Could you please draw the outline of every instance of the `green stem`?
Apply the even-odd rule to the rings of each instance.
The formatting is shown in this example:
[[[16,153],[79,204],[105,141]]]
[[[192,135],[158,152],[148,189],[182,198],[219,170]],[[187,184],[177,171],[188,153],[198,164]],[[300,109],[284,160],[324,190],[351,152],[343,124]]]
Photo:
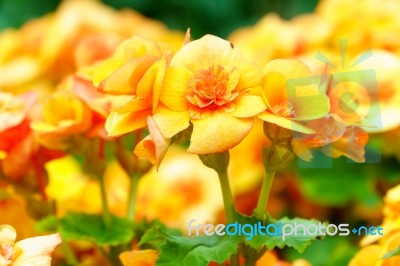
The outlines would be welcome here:
[[[109,210],[107,197],[104,179],[101,175],[97,178],[99,179],[100,189],[102,204],[103,222],[104,220],[105,225],[107,225],[107,226],[111,224],[111,215]]]
[[[75,255],[71,249],[68,243],[64,241],[61,244],[62,251],[68,265],[74,266],[79,264],[78,263],[78,262]]]
[[[139,176],[138,176],[134,174],[131,177],[130,183],[131,181],[130,188],[128,202],[127,218],[133,221],[134,221],[135,216],[136,204],[137,191],[139,179]]]
[[[269,196],[273,181],[274,180],[275,172],[272,172],[266,171],[264,176],[261,190],[258,201],[257,206],[254,212],[256,218],[260,220],[264,220],[264,216],[267,206]]]
[[[235,221],[234,214],[234,206],[232,194],[229,182],[229,178],[226,170],[224,171],[219,171],[218,174],[220,182],[223,199],[226,219],[227,224],[236,222]],[[233,266],[239,266],[239,253],[238,253],[231,255],[230,265]]]
[[[221,171],[223,172],[218,172],[221,188],[223,199],[225,212],[226,220],[227,223],[233,223],[234,221],[234,207],[232,193],[230,187],[228,175],[226,171]]]

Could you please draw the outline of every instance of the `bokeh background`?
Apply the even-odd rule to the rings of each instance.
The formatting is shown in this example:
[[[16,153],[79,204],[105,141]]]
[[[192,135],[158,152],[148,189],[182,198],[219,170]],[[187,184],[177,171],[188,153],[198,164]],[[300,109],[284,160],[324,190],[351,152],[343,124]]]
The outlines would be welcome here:
[[[103,0],[103,3],[118,9],[127,8],[132,8],[149,17],[157,19],[165,23],[169,28],[185,31],[187,27],[191,28],[193,37],[197,38],[205,34],[213,34],[222,37],[227,37],[229,33],[238,28],[247,25],[252,25],[265,14],[269,12],[275,12],[288,19],[298,14],[312,12],[317,4],[317,0],[289,0],[285,1],[275,0],[197,0],[190,1],[172,0]],[[57,8],[62,0],[0,0],[0,28],[13,27],[18,27],[28,20],[37,17],[41,16]]]

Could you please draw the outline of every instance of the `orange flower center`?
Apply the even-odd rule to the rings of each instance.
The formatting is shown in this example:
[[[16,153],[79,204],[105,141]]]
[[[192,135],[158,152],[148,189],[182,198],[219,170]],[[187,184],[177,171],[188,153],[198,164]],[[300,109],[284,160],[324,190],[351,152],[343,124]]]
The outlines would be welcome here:
[[[209,115],[214,110],[234,111],[234,105],[232,102],[240,93],[234,90],[238,81],[232,79],[233,74],[236,70],[229,72],[222,66],[218,65],[219,66],[212,66],[205,70],[199,70],[189,84],[186,96],[191,117],[199,119]]]

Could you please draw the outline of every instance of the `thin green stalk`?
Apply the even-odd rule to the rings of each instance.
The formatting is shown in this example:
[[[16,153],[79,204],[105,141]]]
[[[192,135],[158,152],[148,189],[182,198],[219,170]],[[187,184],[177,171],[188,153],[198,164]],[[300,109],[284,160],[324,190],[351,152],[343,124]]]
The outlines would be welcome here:
[[[64,241],[61,244],[61,248],[65,259],[66,259],[67,264],[73,266],[78,265],[78,262],[75,255],[71,249],[68,243]]]
[[[134,221],[135,216],[136,204],[137,190],[138,188],[139,176],[138,176],[134,174],[131,177],[130,183],[131,181],[130,187],[128,201],[127,218],[133,221]]]
[[[223,196],[224,207],[226,219],[227,224],[236,222],[235,221],[234,214],[234,206],[232,194],[230,187],[228,173],[227,175],[227,171],[219,171],[218,174],[220,182],[222,194]],[[233,266],[239,266],[239,253],[238,253],[231,255],[230,265]]]
[[[111,224],[111,215],[109,210],[107,196],[105,186],[104,178],[101,176],[98,177],[99,180],[101,197],[102,204],[102,208],[103,220],[106,226]]]
[[[274,180],[275,172],[272,172],[266,171],[264,175],[262,186],[258,201],[257,206],[254,212],[255,215],[257,219],[262,220],[264,219],[264,214],[266,210],[269,196],[273,181]]]
[[[232,193],[230,187],[228,175],[226,171],[222,171],[224,172],[218,172],[221,188],[223,198],[225,213],[227,223],[233,223],[234,221],[234,206],[232,197]]]

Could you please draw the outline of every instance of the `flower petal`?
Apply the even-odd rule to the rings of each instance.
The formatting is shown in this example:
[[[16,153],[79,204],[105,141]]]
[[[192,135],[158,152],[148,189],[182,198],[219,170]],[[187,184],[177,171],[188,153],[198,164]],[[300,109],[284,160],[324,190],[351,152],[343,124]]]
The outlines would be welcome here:
[[[59,234],[52,234],[52,235],[29,238],[20,241],[16,243],[14,247],[15,251],[16,258],[12,265],[15,266],[26,266],[30,265],[39,266],[51,266],[51,254],[54,250],[62,241]]]
[[[300,123],[284,118],[268,112],[264,112],[256,116],[264,121],[275,124],[281,127],[295,131],[307,134],[312,134],[316,132],[312,129],[305,126]]]
[[[192,119],[193,127],[193,133],[192,131],[190,146],[188,150],[190,152],[198,154],[206,154],[222,152],[230,149],[240,143],[252,128],[254,120],[253,118],[237,118],[228,113],[222,112],[215,112],[202,119],[196,120]]]
[[[105,126],[108,136],[117,136],[131,132],[135,130],[146,126],[146,122],[147,116],[151,115],[151,109],[146,109],[137,112],[131,113],[127,113],[111,112],[106,121]]]
[[[172,66],[167,68],[165,75],[162,89],[160,95],[160,101],[165,104],[165,106],[174,111],[182,111],[187,110],[187,101],[185,97],[189,81],[193,78],[193,74],[189,71],[183,67],[176,66]]]
[[[185,129],[189,126],[189,115],[187,111],[179,112],[173,111],[161,105],[160,104],[156,111],[156,112],[153,116],[153,118],[162,135],[166,138],[170,138],[179,132]]]
[[[1,226],[0,224],[0,244],[3,245],[13,245],[16,238],[16,232],[14,228],[10,225],[6,224],[2,224]]]
[[[235,106],[235,110],[230,114],[236,117],[251,117],[256,115],[266,110],[267,106],[261,97],[256,95],[242,95],[237,98],[234,102]]]
[[[158,256],[158,252],[154,250],[141,250],[139,251],[128,251],[121,253],[119,257],[121,261],[124,266],[150,266],[155,265]]]
[[[104,75],[102,71],[107,72],[112,72],[108,70],[100,70],[95,72],[94,77],[94,84],[99,87],[100,90],[105,92],[109,94],[120,95],[134,95],[136,92],[136,88],[138,83],[145,73],[150,67],[154,63],[159,59],[154,56],[149,55],[136,58],[130,60],[118,68],[103,80],[100,79]],[[109,68],[115,68],[112,64]],[[108,65],[105,65],[104,68],[108,68]]]
[[[158,128],[153,119],[149,116],[147,119],[148,128],[149,128],[150,135],[141,141],[135,148],[135,154],[140,157],[146,157],[152,163],[157,165],[157,169],[160,164],[166,153],[170,143],[171,139],[165,139],[162,135]]]

